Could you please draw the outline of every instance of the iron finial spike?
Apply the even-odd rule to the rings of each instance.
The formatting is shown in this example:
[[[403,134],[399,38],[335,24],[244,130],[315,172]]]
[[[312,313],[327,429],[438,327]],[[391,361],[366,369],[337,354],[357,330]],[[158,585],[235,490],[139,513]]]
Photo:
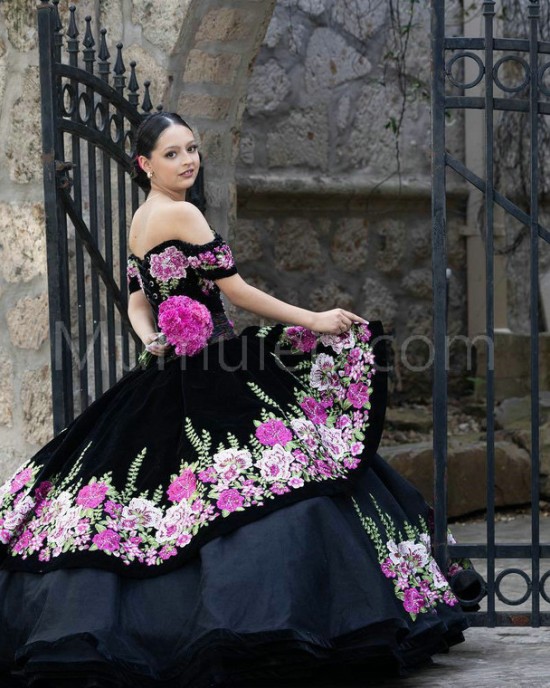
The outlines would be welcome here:
[[[123,60],[122,54],[123,44],[118,42],[116,46],[117,50],[117,56],[114,68],[115,75],[120,76],[125,73],[126,69]]]
[[[144,83],[144,87],[145,89],[142,107],[142,111],[149,113],[153,109],[153,105],[150,97],[149,88],[151,83],[148,79]]]
[[[70,19],[67,34],[71,39],[76,39],[79,34],[76,22],[76,16],[75,18],[76,10],[76,6],[71,4],[69,8],[70,14]]]
[[[53,0],[54,9],[55,15],[55,32],[57,33],[61,31],[62,31],[63,27],[60,16],[59,11],[58,5],[60,0]]]
[[[105,62],[109,60],[110,54],[107,47],[106,38],[107,29],[103,28],[100,31],[100,46],[98,56],[99,60]]]
[[[128,84],[128,91],[131,93],[136,93],[139,89],[139,84],[137,80],[136,69],[137,64],[136,61],[131,61],[130,64],[131,73],[130,78]]]
[[[86,26],[85,35],[83,40],[83,44],[86,48],[90,49],[95,45],[95,41],[91,29],[91,25],[92,17],[89,15],[85,17]]]

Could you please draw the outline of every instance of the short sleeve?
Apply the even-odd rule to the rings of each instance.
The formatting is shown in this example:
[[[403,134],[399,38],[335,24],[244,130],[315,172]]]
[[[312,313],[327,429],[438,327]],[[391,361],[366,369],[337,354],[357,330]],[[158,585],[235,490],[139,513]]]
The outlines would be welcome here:
[[[238,272],[232,252],[228,244],[222,241],[207,250],[200,253],[196,256],[197,262],[196,268],[198,273],[203,277],[210,280],[215,280],[228,277]]]
[[[127,282],[128,290],[130,294],[141,289],[141,279],[138,267],[135,260],[132,256],[129,256],[127,264]]]

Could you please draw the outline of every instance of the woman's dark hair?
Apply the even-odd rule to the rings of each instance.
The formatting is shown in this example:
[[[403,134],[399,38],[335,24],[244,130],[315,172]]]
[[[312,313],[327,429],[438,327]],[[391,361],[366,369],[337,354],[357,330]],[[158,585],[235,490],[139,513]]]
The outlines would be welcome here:
[[[147,191],[150,189],[151,185],[146,173],[140,167],[137,158],[142,155],[149,158],[156,145],[159,138],[163,131],[173,124],[185,126],[192,131],[191,126],[180,117],[177,113],[163,112],[158,112],[144,118],[135,132],[134,153],[132,159],[132,166],[131,175],[140,187]]]

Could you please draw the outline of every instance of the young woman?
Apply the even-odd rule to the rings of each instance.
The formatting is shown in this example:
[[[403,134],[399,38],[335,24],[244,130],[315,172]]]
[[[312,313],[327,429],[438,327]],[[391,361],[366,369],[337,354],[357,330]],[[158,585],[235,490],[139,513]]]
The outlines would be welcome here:
[[[454,562],[450,571],[442,572],[431,555],[430,510],[419,494],[376,455],[386,401],[381,327],[341,308],[318,313],[289,305],[247,284],[238,273],[230,247],[185,197],[199,172],[198,146],[191,128],[176,114],[160,113],[147,117],[137,131],[135,160],[138,182],[150,190],[130,225],[128,270],[130,321],[147,349],[146,360],[104,394],[0,487],[0,682],[1,686],[66,687],[199,688],[209,686],[365,685],[366,677],[394,675],[461,640],[466,621],[452,587],[465,589],[476,578],[466,562]],[[232,303],[280,324],[247,328],[237,336],[223,309],[222,294]],[[472,586],[462,596],[476,596]]]

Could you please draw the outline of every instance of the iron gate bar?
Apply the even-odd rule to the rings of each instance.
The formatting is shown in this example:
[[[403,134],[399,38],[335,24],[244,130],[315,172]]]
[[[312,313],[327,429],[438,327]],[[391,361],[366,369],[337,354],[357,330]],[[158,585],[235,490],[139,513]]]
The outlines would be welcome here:
[[[485,0],[483,4],[483,13],[485,20],[485,161],[486,189],[484,197],[485,230],[486,310],[486,334],[490,341],[494,343],[494,302],[493,298],[494,282],[494,157],[493,153],[494,139],[493,104],[493,23],[495,12],[495,0]],[[486,529],[487,549],[487,606],[488,622],[490,626],[494,626],[495,602],[494,586],[495,572],[495,514],[494,493],[495,458],[494,435],[494,369],[492,365],[491,357],[487,354],[486,375],[486,437],[487,457],[486,461],[487,487],[487,525]]]
[[[531,339],[531,496],[532,542],[540,544],[539,483],[539,472],[540,466],[539,445],[539,326],[538,305],[539,283],[538,218],[539,208],[538,204],[539,184],[538,119],[538,22],[540,9],[538,3],[529,3],[528,12],[530,20],[530,49],[529,54],[530,76],[530,204],[531,225],[530,240],[530,313]],[[540,573],[539,548],[535,548],[532,557],[532,625],[536,627],[540,626],[540,605],[539,582]]]
[[[485,193],[486,185],[484,181],[473,172],[467,168],[458,160],[446,152],[445,158],[446,164],[483,193]],[[527,227],[531,224],[530,216],[516,205],[497,191],[494,191],[494,201],[511,215]],[[548,242],[550,242],[550,231],[538,223],[538,236]]]
[[[48,304],[50,325],[59,321],[66,321],[67,315],[63,295],[68,284],[67,265],[63,259],[64,249],[64,232],[59,231],[64,213],[55,191],[57,182],[56,167],[56,153],[58,149],[58,133],[55,123],[58,92],[55,66],[56,54],[59,50],[59,45],[49,39],[57,30],[56,14],[52,12],[50,6],[44,4],[38,7],[38,27],[40,56],[41,120],[43,174],[47,259],[49,266],[58,263],[58,269],[48,276]],[[60,343],[59,360],[57,347],[52,346],[50,355],[53,390],[61,390],[61,394],[54,394],[52,400],[53,414],[56,419],[56,433],[65,427],[72,416],[72,383],[70,354],[64,337]]]

